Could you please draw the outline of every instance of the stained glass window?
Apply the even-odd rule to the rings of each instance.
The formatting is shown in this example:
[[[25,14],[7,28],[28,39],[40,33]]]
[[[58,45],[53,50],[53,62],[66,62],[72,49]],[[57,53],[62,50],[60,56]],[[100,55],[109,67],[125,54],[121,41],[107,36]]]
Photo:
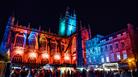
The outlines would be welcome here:
[[[17,33],[16,38],[15,46],[23,47],[23,46],[26,42],[26,38],[25,34],[18,34]]]
[[[31,48],[35,48],[36,42],[36,33],[35,32],[31,32],[28,38],[29,46]]]

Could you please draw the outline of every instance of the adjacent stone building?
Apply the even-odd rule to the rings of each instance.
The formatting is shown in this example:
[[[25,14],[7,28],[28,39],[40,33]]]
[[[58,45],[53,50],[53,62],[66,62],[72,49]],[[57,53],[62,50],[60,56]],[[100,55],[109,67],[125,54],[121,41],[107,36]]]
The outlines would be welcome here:
[[[136,55],[134,55],[138,52],[135,50],[134,51],[135,47],[134,46],[136,45],[134,41],[136,40],[134,36],[135,33],[135,35],[138,33],[134,32],[135,30],[131,24],[128,24],[128,27],[117,32],[115,32],[106,36],[96,35],[96,36],[92,38],[87,41],[86,42],[86,51],[87,65],[100,65],[100,66],[105,63],[119,63],[120,65],[120,67],[124,67],[126,63],[127,67],[128,66],[136,67],[136,63],[135,65],[136,59]]]

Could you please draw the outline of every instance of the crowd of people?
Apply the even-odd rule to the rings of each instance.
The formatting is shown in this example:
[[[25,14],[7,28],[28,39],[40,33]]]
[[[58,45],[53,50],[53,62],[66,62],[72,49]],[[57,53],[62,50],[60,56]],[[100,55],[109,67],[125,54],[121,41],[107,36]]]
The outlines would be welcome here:
[[[91,70],[82,69],[84,70],[73,69],[75,70],[64,70],[64,71],[60,69],[47,70],[42,68],[40,69],[27,69],[23,68],[21,69],[12,69],[10,75],[10,77],[138,77],[138,72],[137,70],[129,71],[131,70],[127,70],[111,71],[103,71],[102,69],[102,71],[90,69]]]

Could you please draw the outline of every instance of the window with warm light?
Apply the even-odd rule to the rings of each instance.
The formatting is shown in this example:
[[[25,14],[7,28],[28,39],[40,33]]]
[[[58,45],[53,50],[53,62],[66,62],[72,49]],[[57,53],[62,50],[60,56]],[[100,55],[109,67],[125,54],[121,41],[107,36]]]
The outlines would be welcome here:
[[[40,37],[40,41],[39,39],[40,44],[40,48],[45,49],[46,49],[46,39],[45,35],[41,34]]]

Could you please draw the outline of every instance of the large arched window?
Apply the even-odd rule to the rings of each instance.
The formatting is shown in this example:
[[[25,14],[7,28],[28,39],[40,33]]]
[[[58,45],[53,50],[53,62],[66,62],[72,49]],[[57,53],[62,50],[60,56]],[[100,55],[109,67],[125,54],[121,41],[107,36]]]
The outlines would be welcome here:
[[[39,41],[40,43],[40,48],[45,49],[46,49],[46,37],[43,33],[42,35],[41,33]]]
[[[24,47],[26,43],[26,34],[21,33],[17,33],[19,34],[16,34],[14,44],[14,46],[19,47]]]
[[[54,42],[49,43],[51,44],[50,47],[51,47],[51,51],[56,51],[56,43]]]
[[[29,48],[36,48],[37,42],[37,33],[35,32],[31,32],[28,38]]]

